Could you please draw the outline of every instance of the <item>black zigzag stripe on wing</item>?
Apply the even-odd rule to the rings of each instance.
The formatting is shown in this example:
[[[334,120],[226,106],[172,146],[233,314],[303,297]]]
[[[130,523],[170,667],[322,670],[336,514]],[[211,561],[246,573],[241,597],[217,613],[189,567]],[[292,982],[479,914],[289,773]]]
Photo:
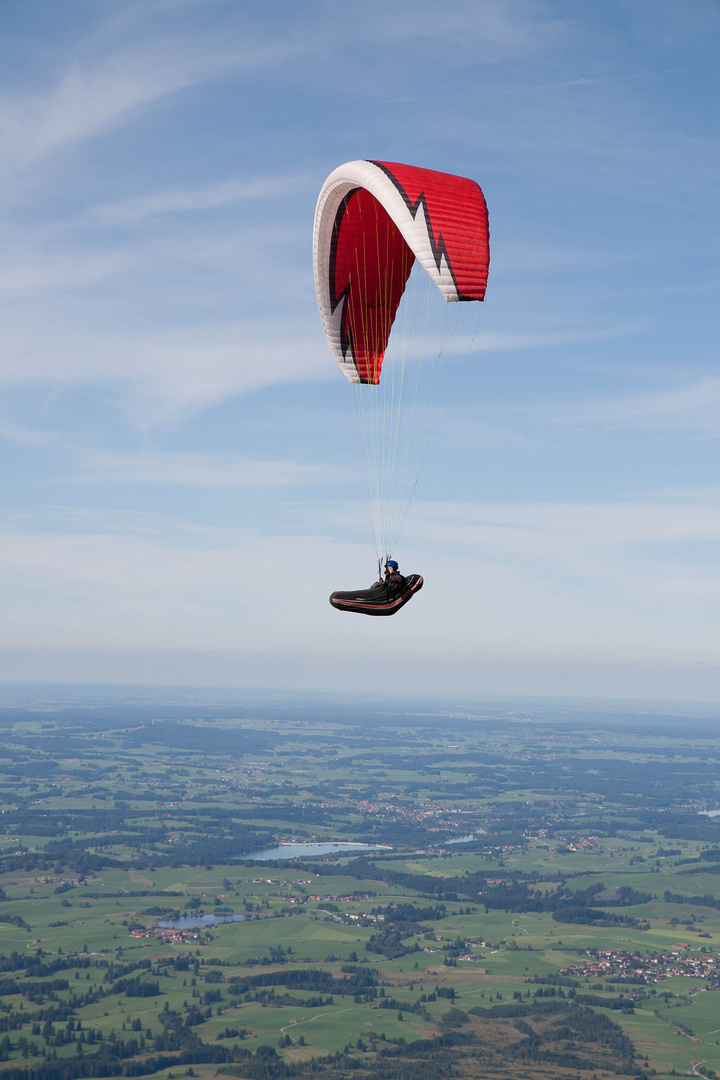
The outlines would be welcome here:
[[[334,314],[339,304],[343,304],[341,316],[341,348],[345,359],[349,351],[357,371],[357,365],[352,338],[352,330],[347,328],[347,319],[346,315],[348,298],[352,287],[352,279],[348,282],[338,295],[336,288],[336,277],[337,249],[342,223],[349,201],[360,189],[356,187],[349,191],[343,198],[337,210],[333,226],[328,270],[329,278],[331,311]]]
[[[419,208],[422,204],[429,239],[438,271],[440,271],[442,258],[444,257],[458,295],[459,300],[471,300],[475,298],[465,296],[460,292],[445,243],[440,232],[436,242],[434,235],[429,209],[424,191],[422,191],[415,202],[413,203],[402,185],[387,166],[376,160],[366,159],[385,173],[401,195],[411,215],[415,219]]]

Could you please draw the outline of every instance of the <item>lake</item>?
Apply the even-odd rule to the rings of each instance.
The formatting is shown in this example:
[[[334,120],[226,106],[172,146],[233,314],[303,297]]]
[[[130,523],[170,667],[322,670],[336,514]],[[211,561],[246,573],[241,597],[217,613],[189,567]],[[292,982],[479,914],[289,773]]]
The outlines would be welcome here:
[[[284,860],[316,856],[332,853],[340,853],[348,851],[367,851],[390,850],[387,845],[369,845],[360,843],[344,842],[317,842],[315,843],[289,843],[247,854],[237,856],[238,859],[256,861]]]
[[[158,921],[157,925],[162,928],[183,929],[212,926],[224,923],[246,921],[248,917],[244,914],[200,914],[198,915],[186,915],[173,919],[163,919]]]

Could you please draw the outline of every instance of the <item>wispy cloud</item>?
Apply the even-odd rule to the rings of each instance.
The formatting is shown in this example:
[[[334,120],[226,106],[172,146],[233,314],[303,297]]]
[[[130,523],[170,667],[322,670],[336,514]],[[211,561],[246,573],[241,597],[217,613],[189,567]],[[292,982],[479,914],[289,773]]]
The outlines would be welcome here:
[[[202,269],[221,270],[234,278],[226,284],[227,294],[236,297],[239,288],[245,296],[251,288],[260,293],[271,281],[277,291],[287,293],[298,278],[311,283],[310,273],[302,273],[290,261],[296,256],[298,239],[306,240],[306,231],[280,226],[269,213],[251,223],[197,220],[189,226],[159,236],[150,231],[120,238],[82,228],[90,219],[60,221],[24,228],[6,228],[4,236],[3,262],[0,272],[0,289],[10,297],[42,296],[47,309],[62,291],[77,291],[117,277],[113,299],[120,303],[134,287],[139,290],[139,303],[150,303],[143,281],[152,274],[152,291],[160,296],[166,282],[177,279],[183,270],[193,274],[192,286],[198,307],[203,306],[205,281],[197,278]],[[109,206],[106,224],[129,225],[172,209],[173,194],[166,200],[164,195],[148,196],[148,206],[138,205],[146,200],[127,200],[131,205]],[[270,195],[289,188],[291,180],[277,177],[265,180],[265,189]],[[11,308],[4,311],[3,330],[11,327]],[[213,296],[217,295],[217,281],[212,281]],[[194,193],[188,193],[188,211]],[[207,192],[209,204],[214,192]],[[198,205],[206,192],[200,192]]]
[[[311,652],[318,647],[309,632],[307,613],[314,610],[313,628],[323,639],[319,652],[337,636],[325,598],[332,588],[329,581],[318,584],[317,566],[329,563],[330,542],[301,536],[275,537],[261,535],[257,529],[190,530],[181,522],[160,522],[149,519],[145,532],[111,527],[106,531],[84,532],[78,527],[50,533],[14,531],[0,533],[0,566],[12,584],[4,595],[4,616],[12,623],[12,641],[40,645],[51,642],[61,633],[66,644],[121,647],[135,641],[148,648],[167,647],[282,651],[292,639],[308,641]]]
[[[143,343],[133,359],[126,402],[130,414],[143,426],[176,421],[201,409],[236,395],[247,394],[270,386],[329,379],[335,375],[329,358],[314,338],[281,334],[275,336],[266,328],[243,326],[220,331],[209,330],[204,340],[193,333],[194,342],[159,341]],[[119,369],[113,364],[113,378],[119,378]]]
[[[468,344],[467,351],[477,350],[482,352],[499,351],[509,351],[593,342],[623,337],[636,333],[643,328],[640,323],[610,326],[599,328],[585,328],[577,327],[565,330],[560,329],[549,331],[541,329],[519,333],[509,332],[479,332]]]
[[[431,45],[432,50],[450,48],[460,60],[491,63],[540,51],[564,29],[562,20],[553,18],[548,11],[531,0],[485,0],[480,6],[473,0],[458,0],[449,8],[440,9],[430,0],[405,0],[390,7],[375,0],[357,13],[357,33],[362,39],[371,35],[374,41],[380,40],[386,45],[401,41],[406,48]]]
[[[28,326],[5,340],[6,359],[0,377],[5,386],[69,386],[73,384],[114,384],[117,403],[140,428],[177,422],[215,403],[272,386],[329,380],[338,376],[319,329],[315,334],[298,331],[295,335],[281,326],[275,333],[273,327],[256,322],[195,327],[182,333],[168,331],[167,335],[149,335],[70,333],[63,321],[56,326]]]
[[[648,428],[701,431],[709,435],[720,436],[720,377],[708,376],[690,385],[667,391],[625,397],[606,404],[600,403],[586,413],[587,417],[601,423],[631,424]]]
[[[565,561],[568,551],[575,551],[583,561],[588,560],[591,552],[634,544],[651,545],[711,543],[720,541],[720,488],[694,489],[691,496],[672,498],[667,495],[607,504],[549,502],[545,503],[471,505],[459,503],[419,505],[413,512],[413,522],[423,535],[443,545],[443,549],[460,544],[474,550],[484,549],[510,557],[544,554]]]
[[[289,487],[324,484],[341,481],[345,475],[342,469],[333,466],[313,465],[286,460],[261,461],[245,457],[231,458],[208,454],[155,452],[131,455],[96,453],[85,458],[78,480],[94,482],[240,488]]]
[[[205,34],[204,49],[196,42],[160,39],[152,46],[136,46],[66,70],[51,88],[32,94],[6,95],[0,102],[0,119],[4,132],[6,161],[11,162],[13,171],[22,171],[65,146],[102,135],[137,115],[138,110],[204,79],[230,69],[254,69],[295,51],[292,45],[267,44],[257,47],[239,47],[234,39],[229,45],[216,36]]]
[[[595,425],[606,427],[628,427],[636,429],[695,432],[708,437],[720,437],[720,377],[706,376],[688,385],[647,393],[617,395],[612,398],[599,395],[559,399],[557,395],[552,399],[518,404],[480,405],[477,412],[490,418],[502,416],[524,417],[538,424]]]
[[[247,181],[237,180],[221,182],[201,189],[172,189],[145,196],[140,196],[90,208],[86,215],[87,221],[122,224],[137,221],[162,213],[202,211],[222,207],[232,203],[273,198],[296,188],[302,179],[297,174],[281,177],[270,176]]]
[[[625,264],[645,258],[645,253],[638,253],[633,257],[630,252],[586,247],[560,246],[548,244],[533,244],[526,242],[508,240],[492,252],[492,278],[494,282],[499,275],[504,277],[527,273],[544,276],[548,273],[571,270],[591,270],[610,265]]]
[[[562,80],[553,83],[540,85],[535,88],[539,90],[545,90],[566,89],[578,86],[593,86],[605,83],[634,81],[642,77],[638,74],[617,74],[605,75],[593,77],[580,77],[572,79]]]
[[[474,353],[510,352],[594,342],[623,338],[637,333],[644,328],[638,323],[623,325],[610,325],[602,327],[578,327],[548,330],[541,328],[521,332],[511,331],[487,331],[448,333],[418,333],[418,337],[399,329],[393,332],[388,349],[388,356],[407,354],[411,363],[413,357],[440,355],[470,355]]]
[[[11,259],[8,245],[4,264],[0,272],[0,289],[8,296],[25,294],[30,295],[59,290],[68,291],[91,287],[129,269],[134,263],[134,253],[126,249],[99,251],[88,251],[73,249],[40,252],[29,248],[17,251]]]
[[[37,429],[0,419],[0,439],[30,446],[42,446],[54,442],[56,437],[53,433]]]
[[[720,436],[720,377],[707,376],[686,386],[649,393],[625,394],[612,400],[592,399],[581,401],[566,401],[559,407],[552,403],[532,406],[539,418],[549,422],[597,424],[606,427],[624,427],[660,431],[686,431],[716,437]]]

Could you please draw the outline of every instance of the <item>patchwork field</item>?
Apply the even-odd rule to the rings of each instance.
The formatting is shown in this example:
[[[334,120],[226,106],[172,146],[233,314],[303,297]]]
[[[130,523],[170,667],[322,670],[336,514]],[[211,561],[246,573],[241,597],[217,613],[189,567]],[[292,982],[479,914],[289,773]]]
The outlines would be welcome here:
[[[0,1072],[8,1080],[64,1080],[84,1076],[184,1076],[295,1077],[309,1073],[405,1080],[456,1076],[509,1078],[705,1075],[720,1071],[720,821],[703,812],[717,808],[720,744],[715,717],[703,714],[627,714],[468,707],[418,712],[377,704],[255,704],[0,710]],[[328,855],[322,845],[332,839],[367,846]],[[263,853],[287,842],[314,845],[272,856]]]

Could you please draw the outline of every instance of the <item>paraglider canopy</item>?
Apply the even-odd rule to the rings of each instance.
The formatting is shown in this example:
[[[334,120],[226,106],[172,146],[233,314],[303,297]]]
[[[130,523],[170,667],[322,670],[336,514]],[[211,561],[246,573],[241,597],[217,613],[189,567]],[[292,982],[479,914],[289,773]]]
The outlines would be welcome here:
[[[353,418],[356,424],[365,489],[378,563],[395,551],[404,520],[432,441],[433,431],[442,423],[447,393],[464,366],[457,359],[473,352],[474,322],[484,299],[488,273],[489,253],[487,206],[477,182],[458,176],[386,161],[358,160],[340,166],[327,178],[318,198],[314,228],[314,272],[319,310],[330,349],[347,381],[348,399],[354,399]]]
[[[379,384],[382,364],[397,309],[416,258],[448,302],[481,301],[485,296],[489,259],[487,207],[480,187],[471,179],[395,163],[358,160],[341,165],[325,181],[317,203],[314,232],[314,269],[318,303],[328,342],[343,373],[353,383]]]

